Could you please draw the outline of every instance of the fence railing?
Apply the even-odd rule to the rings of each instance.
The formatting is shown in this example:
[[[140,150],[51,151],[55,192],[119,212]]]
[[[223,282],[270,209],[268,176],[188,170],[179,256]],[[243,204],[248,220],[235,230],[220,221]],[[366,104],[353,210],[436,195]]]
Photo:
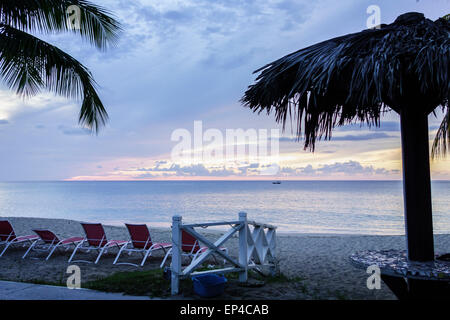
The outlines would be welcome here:
[[[248,270],[254,268],[269,267],[273,273],[277,267],[276,260],[276,226],[256,222],[247,220],[247,214],[244,212],[239,212],[239,220],[235,221],[229,221],[208,223],[190,224],[182,224],[182,216],[173,216],[172,223],[172,251],[171,274],[171,293],[174,295],[179,293],[179,280],[194,275],[213,273],[220,273],[239,272],[239,281],[244,282],[248,281]],[[194,237],[198,242],[208,248],[194,257],[189,265],[182,269],[182,230]],[[225,226],[226,224],[232,227],[218,239],[213,243],[194,229],[198,227],[205,228],[215,226]],[[200,267],[213,254],[217,255],[224,259],[225,263],[230,265],[223,268],[197,272],[194,271]],[[227,251],[222,250],[222,246],[238,232],[239,244],[238,260],[229,255]]]

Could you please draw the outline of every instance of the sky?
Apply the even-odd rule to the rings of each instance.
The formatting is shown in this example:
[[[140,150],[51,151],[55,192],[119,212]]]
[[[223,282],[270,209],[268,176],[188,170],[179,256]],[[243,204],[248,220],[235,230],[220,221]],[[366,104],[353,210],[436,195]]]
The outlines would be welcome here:
[[[380,6],[381,23],[392,23],[399,14],[412,11],[423,12],[427,18],[434,20],[449,13],[449,0],[399,0],[395,1],[327,0],[312,1],[308,0],[94,0],[114,13],[124,28],[117,46],[105,52],[99,51],[74,35],[36,35],[67,52],[90,69],[99,86],[99,93],[111,118],[96,136],[77,124],[80,102],[68,100],[43,91],[30,99],[22,99],[0,84],[0,145],[3,150],[0,160],[0,181],[69,180],[133,180],[222,179],[384,180],[401,179],[401,151],[398,115],[392,112],[385,115],[379,128],[369,128],[356,124],[335,129],[332,140],[319,142],[314,153],[304,150],[302,144],[294,139],[289,124],[279,140],[271,133],[282,128],[275,121],[273,115],[255,114],[240,104],[239,100],[255,78],[253,71],[274,60],[299,49],[330,38],[365,29],[368,17],[367,8],[371,5]],[[232,156],[225,151],[243,142],[227,140],[227,132],[239,129],[256,139],[269,147],[266,153],[247,146],[248,152]],[[432,161],[432,179],[450,180],[450,158]],[[431,141],[442,118],[441,113],[429,118]]]

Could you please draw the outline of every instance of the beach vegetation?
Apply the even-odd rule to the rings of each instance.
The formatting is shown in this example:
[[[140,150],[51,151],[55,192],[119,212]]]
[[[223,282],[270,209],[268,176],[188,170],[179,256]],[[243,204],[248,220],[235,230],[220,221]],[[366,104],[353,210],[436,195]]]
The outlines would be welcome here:
[[[82,285],[84,288],[107,292],[120,292],[129,295],[143,296],[146,295],[153,297],[164,297],[170,295],[170,282],[164,278],[162,269],[152,269],[154,270],[143,271],[123,272],[119,272],[101,279],[90,281]]]
[[[107,277],[87,282],[82,286],[85,288],[107,292],[119,292],[131,295],[137,295],[141,296],[146,295],[153,297],[166,297],[170,296],[170,280],[165,279],[161,269],[155,269],[146,271],[119,272]],[[274,276],[264,276],[259,273],[249,270],[249,281],[258,282],[259,286],[280,283],[301,283],[305,280],[300,277],[294,277],[292,278],[280,273]],[[189,277],[180,281],[180,290],[184,295],[189,296],[193,295],[192,281]],[[235,284],[239,285],[237,273],[230,273],[225,275],[232,285]],[[303,294],[307,291],[304,285],[302,290]],[[211,269],[205,268],[197,271],[205,271]]]

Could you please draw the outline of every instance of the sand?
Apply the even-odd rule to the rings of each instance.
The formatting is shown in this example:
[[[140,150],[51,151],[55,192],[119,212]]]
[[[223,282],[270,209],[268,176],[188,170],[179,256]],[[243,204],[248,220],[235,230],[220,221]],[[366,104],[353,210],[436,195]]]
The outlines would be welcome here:
[[[301,278],[303,280],[286,283],[269,283],[260,288],[241,288],[230,286],[223,298],[238,299],[396,299],[383,282],[380,290],[369,290],[366,285],[367,275],[363,269],[356,268],[349,262],[349,256],[357,250],[405,249],[405,238],[400,236],[327,235],[317,234],[286,234],[278,233],[277,238],[277,255],[282,273],[289,277]],[[6,254],[0,258],[0,280],[29,281],[65,282],[67,278],[66,269],[71,251],[54,254],[49,261],[44,261],[42,253],[32,252],[24,261],[21,258],[26,249],[19,247],[8,249]],[[75,263],[81,268],[82,282],[101,278],[122,271],[148,270],[158,268],[163,256],[162,252],[150,257],[142,269],[127,265],[112,265],[117,251],[113,250],[100,259],[99,264]],[[10,221],[18,235],[31,234],[31,228],[48,228],[61,237],[80,236],[84,234],[79,222],[70,220],[8,217],[2,218]],[[128,240],[128,234],[124,227],[104,226],[109,239]],[[149,227],[154,242],[170,242],[170,229]],[[435,244],[436,252],[446,252],[450,246],[450,235],[435,235]],[[237,257],[238,241],[237,236],[226,243],[231,255]],[[140,263],[140,255],[124,255],[121,261]],[[214,230],[201,232],[212,240],[222,233]],[[83,254],[78,258],[94,260],[95,253]]]

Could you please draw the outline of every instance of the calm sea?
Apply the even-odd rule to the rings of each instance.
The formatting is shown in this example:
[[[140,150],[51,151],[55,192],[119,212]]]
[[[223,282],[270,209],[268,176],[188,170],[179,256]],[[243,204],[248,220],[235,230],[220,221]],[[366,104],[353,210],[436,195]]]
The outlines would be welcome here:
[[[0,183],[0,216],[13,216],[55,218],[60,218],[120,225],[124,222],[137,223],[146,223],[155,227],[170,226],[172,215],[182,215],[184,221],[197,222],[236,220],[239,211],[247,211],[249,219],[277,225],[280,232],[362,234],[404,234],[402,182],[368,181],[284,181],[279,186],[269,181],[229,181],[175,182],[147,181],[145,182],[16,182]],[[450,182],[432,182],[434,233],[450,233]]]

